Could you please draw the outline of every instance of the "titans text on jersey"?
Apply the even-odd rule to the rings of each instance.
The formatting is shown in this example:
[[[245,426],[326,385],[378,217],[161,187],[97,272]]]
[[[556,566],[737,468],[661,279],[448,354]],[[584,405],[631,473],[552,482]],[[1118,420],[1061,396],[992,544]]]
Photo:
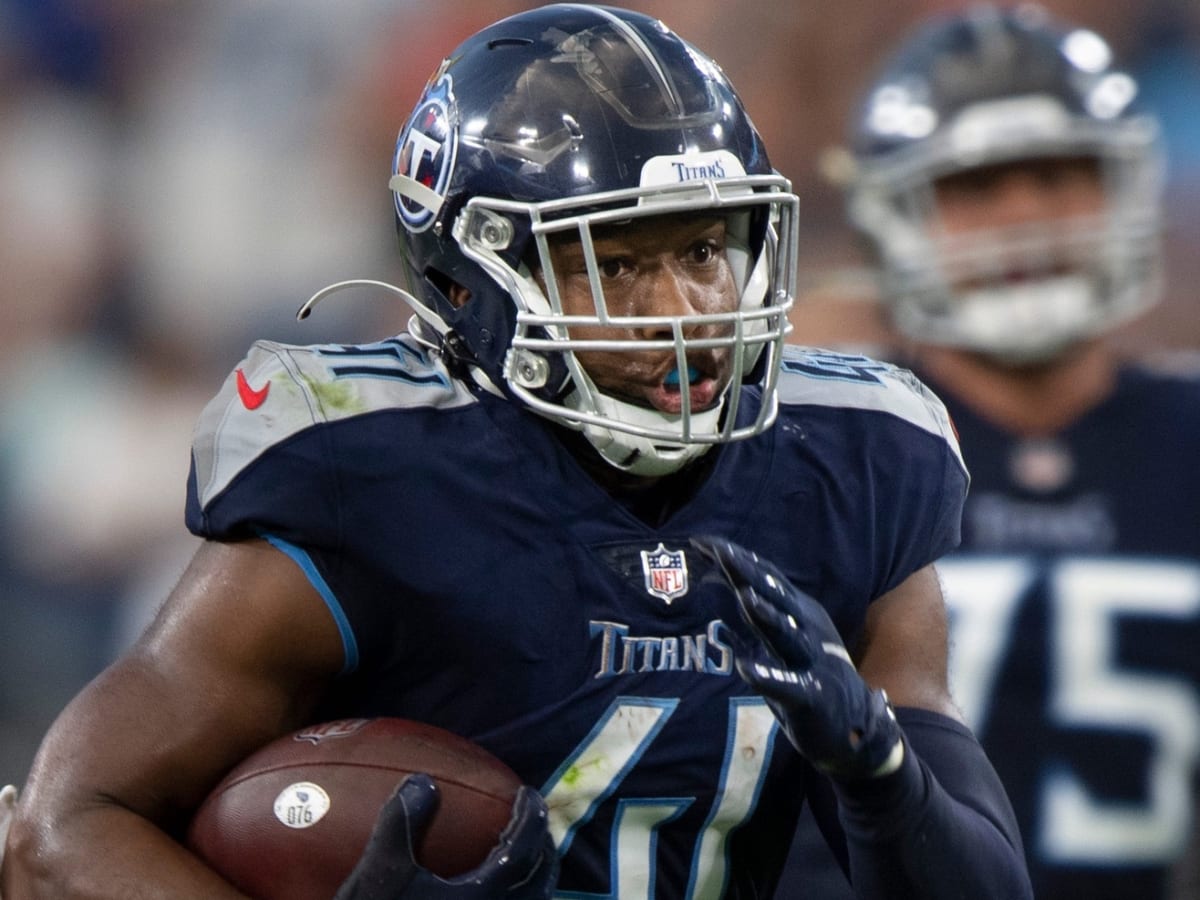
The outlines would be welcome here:
[[[720,633],[725,626],[721,620],[712,620],[704,632],[696,635],[657,637],[631,635],[629,625],[612,622],[591,622],[593,634],[601,633],[600,664],[595,674],[597,678],[635,672],[678,670],[682,669],[728,676],[733,672],[733,659],[732,648],[721,640]]]

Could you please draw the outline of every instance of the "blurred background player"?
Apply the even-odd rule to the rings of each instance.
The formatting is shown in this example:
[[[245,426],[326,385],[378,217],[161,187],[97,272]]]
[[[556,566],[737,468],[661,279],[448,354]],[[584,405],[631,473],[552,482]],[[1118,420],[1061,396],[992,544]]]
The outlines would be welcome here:
[[[899,342],[898,353],[947,402],[972,476],[961,549],[938,565],[952,612],[952,692],[998,768],[1018,813],[1037,898],[1163,898],[1190,831],[1200,737],[1200,519],[1200,380],[1128,362],[1115,348],[1110,334],[1151,307],[1159,295],[1162,159],[1158,122],[1143,110],[1135,80],[1114,65],[1111,50],[1098,34],[1054,20],[1039,7],[1024,5],[1008,10],[986,7],[935,19],[900,43],[867,89],[854,123],[847,212],[880,263],[882,302]]]

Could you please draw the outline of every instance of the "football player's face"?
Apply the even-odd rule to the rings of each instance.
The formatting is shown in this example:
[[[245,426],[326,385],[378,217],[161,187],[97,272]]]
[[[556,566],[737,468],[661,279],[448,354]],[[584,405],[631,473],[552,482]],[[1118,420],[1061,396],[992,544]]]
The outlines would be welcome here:
[[[958,234],[980,230],[1035,224],[1053,224],[1067,219],[1096,215],[1103,210],[1105,200],[1099,164],[1095,158],[1052,158],[975,168],[940,179],[936,184],[936,197],[939,223],[945,233]]]
[[[734,312],[740,303],[734,277],[726,252],[726,223],[723,217],[690,214],[644,218],[623,224],[593,228],[592,235],[607,314],[612,317],[684,316]],[[576,351],[577,358],[599,388],[609,394],[671,414],[679,413],[682,406],[682,385],[689,385],[692,412],[708,409],[717,402],[731,375],[732,359],[730,348],[711,348],[688,352],[688,372],[679,373],[673,349]],[[551,251],[564,314],[595,316],[599,305],[592,295],[583,247],[577,237],[562,235],[552,240]],[[648,323],[644,328],[619,328],[611,326],[572,326],[569,331],[574,339],[637,341],[672,339],[670,325]],[[690,325],[683,333],[688,339],[732,335],[733,324]]]
[[[955,289],[966,291],[997,286],[1011,287],[1084,271],[1089,265],[1090,242],[1084,239],[1094,233],[1106,202],[1099,162],[1091,157],[1031,160],[972,169],[943,178],[935,184],[938,240],[945,259],[957,261],[945,272]]]

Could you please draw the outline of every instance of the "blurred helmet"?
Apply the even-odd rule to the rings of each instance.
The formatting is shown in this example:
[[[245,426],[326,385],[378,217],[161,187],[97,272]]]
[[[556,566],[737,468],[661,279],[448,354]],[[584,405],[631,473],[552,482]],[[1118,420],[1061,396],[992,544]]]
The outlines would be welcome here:
[[[1055,23],[1039,6],[1027,4],[1003,11],[987,6],[926,24],[893,54],[869,89],[854,122],[851,145],[856,171],[848,192],[849,218],[872,242],[882,267],[884,301],[898,330],[916,340],[971,349],[1014,364],[1047,360],[1075,342],[1109,329],[1143,311],[1157,299],[1160,277],[1160,211],[1163,164],[1156,120],[1137,108],[1135,80],[1113,67],[1111,50],[1096,33]],[[933,186],[939,179],[981,167],[1050,158],[1096,160],[1105,198],[1104,213],[1039,225],[997,228],[953,236],[938,231]]]
[[[786,180],[773,171],[759,136],[720,67],[653,18],[621,9],[567,4],[542,7],[498,22],[467,40],[442,63],[398,137],[390,180],[409,289],[422,305],[416,330],[484,387],[518,399],[543,416],[582,432],[609,463],[636,474],[655,475],[673,472],[714,444],[758,434],[772,423],[776,412],[775,378],[795,290],[794,197]],[[594,227],[693,211],[725,216],[729,232],[727,252],[741,296],[736,311],[715,316],[611,317],[605,307],[591,235]],[[578,349],[672,354],[679,372],[687,372],[689,354],[719,346],[733,361],[733,379],[716,408],[693,411],[685,389],[681,414],[669,415],[600,391],[576,357]],[[556,233],[581,239],[596,306],[594,315],[565,317],[549,248]],[[626,328],[656,326],[660,340],[579,340],[580,325]],[[741,386],[754,380],[762,385],[761,404],[738,415]],[[450,302],[452,284],[470,292],[465,304]]]

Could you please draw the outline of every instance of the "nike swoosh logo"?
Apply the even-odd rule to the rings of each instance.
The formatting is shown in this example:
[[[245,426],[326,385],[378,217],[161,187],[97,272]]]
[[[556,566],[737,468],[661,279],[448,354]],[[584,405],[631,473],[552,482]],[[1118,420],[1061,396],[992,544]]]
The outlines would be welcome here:
[[[254,410],[261,406],[266,399],[270,388],[270,381],[268,380],[261,389],[253,389],[249,384],[242,369],[238,368],[236,372],[236,383],[239,396],[244,406],[249,410]]]

